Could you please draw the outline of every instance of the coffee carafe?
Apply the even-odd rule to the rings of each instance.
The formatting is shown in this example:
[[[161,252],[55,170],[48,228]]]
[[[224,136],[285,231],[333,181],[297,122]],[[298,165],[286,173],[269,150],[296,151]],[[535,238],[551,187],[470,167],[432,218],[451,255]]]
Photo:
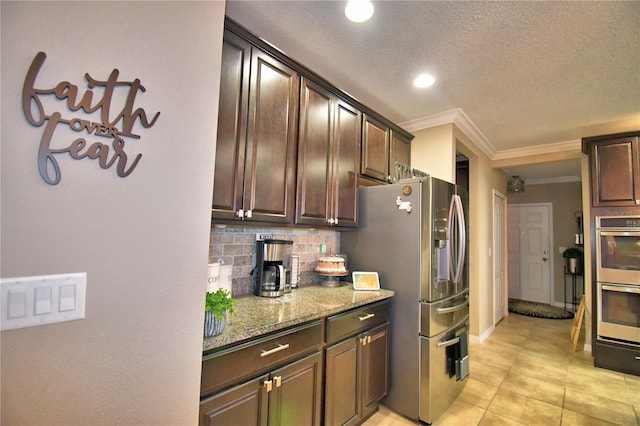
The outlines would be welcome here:
[[[256,259],[256,267],[254,271],[254,294],[258,296],[269,297],[278,297],[283,295],[290,290],[290,283],[287,282],[285,266],[288,262],[291,255],[293,241],[272,239],[257,240]]]

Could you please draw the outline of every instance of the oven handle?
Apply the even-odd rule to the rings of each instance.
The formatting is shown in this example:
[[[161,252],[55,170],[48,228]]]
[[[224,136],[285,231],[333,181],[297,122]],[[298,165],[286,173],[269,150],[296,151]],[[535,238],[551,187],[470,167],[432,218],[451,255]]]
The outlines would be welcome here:
[[[603,290],[614,291],[624,293],[629,293],[640,294],[640,287],[632,286],[614,286],[603,284],[601,286],[602,291]]]
[[[640,231],[627,231],[629,230],[610,231],[600,230],[599,233],[602,236],[640,236]]]

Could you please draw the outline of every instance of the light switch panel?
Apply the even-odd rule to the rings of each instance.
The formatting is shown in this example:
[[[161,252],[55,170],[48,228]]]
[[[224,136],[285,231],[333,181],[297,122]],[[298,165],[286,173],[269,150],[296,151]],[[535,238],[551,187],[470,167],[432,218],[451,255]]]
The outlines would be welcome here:
[[[9,278],[0,279],[1,294],[0,317],[1,331],[81,319],[85,318],[86,273],[70,273],[64,274]]]

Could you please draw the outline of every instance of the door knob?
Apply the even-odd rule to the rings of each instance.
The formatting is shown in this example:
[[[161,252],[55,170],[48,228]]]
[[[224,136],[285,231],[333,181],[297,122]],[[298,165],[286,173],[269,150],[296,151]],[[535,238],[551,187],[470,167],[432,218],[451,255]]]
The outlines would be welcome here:
[[[548,260],[548,258],[544,257],[541,259],[545,262],[549,261]]]

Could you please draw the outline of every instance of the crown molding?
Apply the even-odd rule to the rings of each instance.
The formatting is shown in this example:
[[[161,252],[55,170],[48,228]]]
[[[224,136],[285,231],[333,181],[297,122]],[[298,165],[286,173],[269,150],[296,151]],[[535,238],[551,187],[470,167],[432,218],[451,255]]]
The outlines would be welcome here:
[[[582,181],[581,177],[577,176],[561,176],[557,177],[547,178],[526,179],[526,185],[550,184],[563,183],[581,182]]]
[[[412,132],[441,125],[453,123],[470,139],[472,143],[492,160],[499,160],[531,156],[535,155],[566,152],[581,152],[582,143],[581,139],[553,143],[529,147],[519,148],[497,151],[490,142],[467,116],[461,108],[456,108],[436,114],[407,121],[399,125],[409,132]],[[580,180],[579,177],[568,176],[567,179],[575,179]],[[567,182],[572,182],[575,180],[567,180]]]
[[[495,148],[467,116],[462,109],[458,108],[436,114],[404,122],[399,125],[410,132],[433,127],[445,124],[453,123],[470,139],[472,143],[491,159],[496,153]]]
[[[517,148],[506,150],[497,151],[492,160],[499,160],[545,154],[564,152],[581,152],[581,148],[582,140],[570,140],[572,141],[567,141],[535,146],[522,148]]]

